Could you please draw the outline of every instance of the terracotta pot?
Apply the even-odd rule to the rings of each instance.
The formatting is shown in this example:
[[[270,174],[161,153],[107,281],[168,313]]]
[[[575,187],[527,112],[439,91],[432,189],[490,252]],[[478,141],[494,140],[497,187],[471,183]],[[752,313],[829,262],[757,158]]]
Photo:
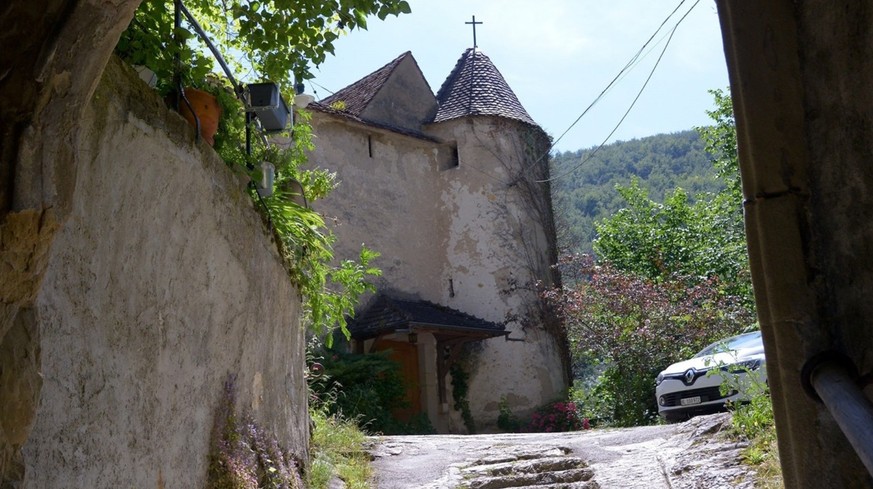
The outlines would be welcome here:
[[[218,129],[219,120],[221,115],[221,108],[215,96],[207,92],[198,89],[190,88],[185,88],[184,92],[200,122],[200,132],[201,136],[210,146],[214,145],[214,136]],[[192,126],[196,127],[194,117],[184,100],[180,99],[179,106],[179,112]]]

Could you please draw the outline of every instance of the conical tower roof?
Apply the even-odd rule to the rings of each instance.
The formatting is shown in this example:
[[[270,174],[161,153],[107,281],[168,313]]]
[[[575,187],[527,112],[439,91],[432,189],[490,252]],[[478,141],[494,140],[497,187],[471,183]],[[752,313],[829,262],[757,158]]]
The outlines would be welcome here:
[[[439,108],[433,122],[439,122],[472,115],[489,115],[509,118],[538,126],[524,108],[501,74],[487,56],[476,48],[469,48],[463,54],[437,94]]]

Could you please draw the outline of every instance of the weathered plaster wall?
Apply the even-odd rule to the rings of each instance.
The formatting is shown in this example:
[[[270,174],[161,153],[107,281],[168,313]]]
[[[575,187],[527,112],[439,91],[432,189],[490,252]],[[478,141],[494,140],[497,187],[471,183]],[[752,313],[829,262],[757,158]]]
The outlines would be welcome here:
[[[32,431],[24,447],[25,487],[202,487],[205,480],[211,427],[227,375],[236,375],[240,407],[250,409],[257,421],[299,457],[305,457],[308,438],[305,385],[302,377],[304,337],[298,321],[299,300],[271,240],[244,191],[244,182],[229,170],[205,144],[194,145],[191,130],[178,115],[166,111],[158,96],[139,83],[131,71],[112,61],[80,124],[81,151],[70,216],[54,240],[44,281],[33,312],[40,336],[42,389]]]
[[[121,32],[131,19],[138,1],[70,0],[33,0],[26,2],[6,2],[0,12],[0,61],[4,75],[0,77],[0,279],[0,407],[0,481],[20,481],[24,473],[19,449],[29,433],[41,387],[39,333],[33,312],[34,304],[48,261],[48,251],[59,228],[68,215],[73,193],[79,143],[74,133],[83,109],[91,97],[108,58]]]
[[[548,149],[539,138],[540,132],[523,124],[495,117],[477,117],[450,121],[430,126],[428,131],[442,140],[457,142],[460,166],[444,173],[445,179],[441,200],[445,214],[450,215],[448,257],[445,263],[446,275],[453,279],[455,295],[442,297],[447,305],[492,321],[505,322],[511,341],[495,339],[478,343],[468,364],[472,368],[469,393],[470,406],[478,425],[487,430],[495,426],[501,397],[506,396],[509,407],[522,417],[541,404],[560,397],[567,386],[566,370],[559,340],[548,329],[536,288],[536,282],[553,283],[550,265],[554,259],[555,239],[549,237],[552,216],[548,200],[548,187],[534,181],[543,176],[541,168],[530,163]]]
[[[448,280],[442,275],[447,241],[448,216],[434,211],[434,204],[440,200],[440,176],[437,163],[440,153],[447,153],[447,147],[423,140],[364,127],[315,112],[313,118],[313,132],[316,136],[316,148],[310,160],[316,165],[338,173],[339,190],[315,204],[316,209],[326,214],[328,223],[338,238],[335,248],[338,257],[354,257],[359,253],[361,244],[382,253],[377,264],[383,271],[383,277],[376,281],[382,286],[391,286],[430,301],[439,302],[448,291]]]
[[[421,73],[417,64],[411,56],[407,56],[395,68],[391,76],[386,82],[361,114],[362,118],[384,124],[420,131],[422,121],[431,120],[436,112],[438,105],[431,89]]]

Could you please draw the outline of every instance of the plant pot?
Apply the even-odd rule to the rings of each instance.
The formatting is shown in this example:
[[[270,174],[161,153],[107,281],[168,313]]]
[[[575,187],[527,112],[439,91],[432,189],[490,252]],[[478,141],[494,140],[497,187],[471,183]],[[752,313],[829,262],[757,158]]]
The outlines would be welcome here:
[[[185,88],[184,92],[200,123],[200,135],[210,146],[214,145],[214,137],[218,129],[219,121],[221,114],[221,108],[215,96],[209,93],[198,89],[190,88]],[[194,117],[185,101],[180,98],[179,105],[179,112],[189,123],[196,128],[196,123]]]

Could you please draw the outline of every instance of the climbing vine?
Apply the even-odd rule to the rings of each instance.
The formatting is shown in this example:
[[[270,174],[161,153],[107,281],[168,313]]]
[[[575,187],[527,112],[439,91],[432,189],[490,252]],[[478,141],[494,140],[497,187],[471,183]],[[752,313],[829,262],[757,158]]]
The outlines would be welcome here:
[[[503,238],[508,246],[518,250],[524,258],[517,263],[527,274],[526,278],[511,277],[502,293],[511,294],[523,289],[537,298],[525,303],[524,309],[507,314],[506,322],[518,322],[523,332],[533,327],[540,328],[554,339],[559,349],[566,377],[571,378],[569,345],[566,338],[566,332],[553,307],[541,297],[543,289],[550,286],[560,286],[560,275],[554,267],[558,260],[557,239],[549,179],[550,173],[550,158],[549,151],[551,144],[549,136],[538,127],[521,124],[515,121],[495,120],[496,127],[484,135],[474,130],[474,135],[480,142],[502,166],[507,180],[496,182],[498,188],[503,187],[503,199],[506,211],[510,213],[511,235]],[[490,150],[496,139],[506,146],[500,151]],[[515,202],[520,210],[513,214],[508,202]],[[541,236],[537,226],[530,226],[531,221],[543,227]],[[547,256],[542,256],[545,248]]]
[[[452,397],[454,400],[454,409],[461,412],[462,418],[469,434],[476,434],[475,422],[471,413],[468,399],[469,385],[469,375],[460,363],[456,362],[451,366],[450,371],[452,379]]]

